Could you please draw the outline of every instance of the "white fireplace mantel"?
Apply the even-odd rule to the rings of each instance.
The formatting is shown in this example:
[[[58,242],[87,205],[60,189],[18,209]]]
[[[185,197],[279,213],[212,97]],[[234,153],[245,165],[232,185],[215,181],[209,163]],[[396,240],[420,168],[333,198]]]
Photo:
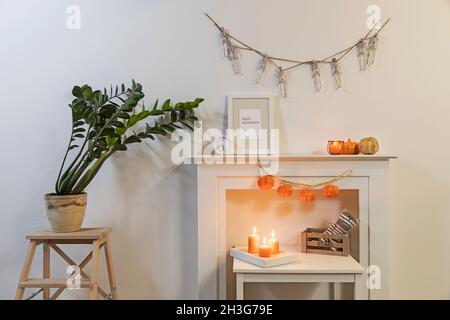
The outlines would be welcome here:
[[[277,175],[312,183],[336,176],[347,170],[352,170],[352,175],[348,178],[339,182],[339,188],[344,189],[355,189],[359,190],[360,246],[360,262],[364,267],[377,266],[381,272],[381,285],[380,289],[366,290],[365,299],[389,299],[389,181],[388,177],[389,165],[389,160],[397,158],[393,156],[373,155],[375,156],[355,155],[330,156],[326,155],[282,155],[278,157],[268,156],[259,156],[260,161],[279,159],[279,170]],[[226,295],[226,209],[226,191],[233,189],[257,189],[257,178],[260,174],[260,170],[255,163],[256,156],[248,155],[235,155],[226,162],[221,157],[209,156],[194,157],[193,161],[197,167],[197,229],[198,238],[197,257],[197,273],[198,299],[224,299]]]

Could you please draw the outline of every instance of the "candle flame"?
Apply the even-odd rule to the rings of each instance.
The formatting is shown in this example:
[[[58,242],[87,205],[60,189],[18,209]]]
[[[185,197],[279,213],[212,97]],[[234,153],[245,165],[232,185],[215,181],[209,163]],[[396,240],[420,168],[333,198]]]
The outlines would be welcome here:
[[[263,240],[263,244],[266,245],[267,239],[266,241],[266,237],[264,237]]]
[[[272,236],[272,238],[275,238],[275,232],[273,229],[271,234]]]
[[[253,234],[256,234],[256,226],[253,226]]]

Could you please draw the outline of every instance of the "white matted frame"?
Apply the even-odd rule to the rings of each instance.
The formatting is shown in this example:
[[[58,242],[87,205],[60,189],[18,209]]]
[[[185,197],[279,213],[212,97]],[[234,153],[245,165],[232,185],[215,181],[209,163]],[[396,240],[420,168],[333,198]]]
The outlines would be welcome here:
[[[278,97],[272,93],[232,93],[227,95],[228,125],[228,129],[242,129],[244,130],[249,129],[241,126],[242,115],[243,111],[248,113],[250,118],[252,114],[256,118],[249,121],[254,120],[260,123],[249,126],[261,129],[266,129],[268,133],[267,136],[267,144],[261,148],[260,140],[257,138],[258,148],[257,152],[255,150],[239,149],[239,143],[235,147],[233,143],[229,153],[248,154],[253,154],[257,153],[261,154],[272,154],[272,149],[270,135],[270,130],[275,129],[274,124],[274,107]]]

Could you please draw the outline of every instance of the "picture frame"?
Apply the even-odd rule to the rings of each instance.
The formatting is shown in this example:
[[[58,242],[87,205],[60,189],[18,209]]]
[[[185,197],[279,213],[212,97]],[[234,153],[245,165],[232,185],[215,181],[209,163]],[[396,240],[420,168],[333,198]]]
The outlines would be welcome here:
[[[271,137],[270,131],[274,128],[274,107],[277,96],[272,93],[231,93],[227,95],[228,121],[228,129],[233,129],[235,134],[240,128],[246,134],[250,128],[256,131],[256,137],[252,135],[245,136],[235,136],[230,143],[230,148],[228,148],[227,153],[244,154],[272,154]],[[268,130],[265,135],[260,129]],[[228,133],[227,129],[227,137],[230,138]]]

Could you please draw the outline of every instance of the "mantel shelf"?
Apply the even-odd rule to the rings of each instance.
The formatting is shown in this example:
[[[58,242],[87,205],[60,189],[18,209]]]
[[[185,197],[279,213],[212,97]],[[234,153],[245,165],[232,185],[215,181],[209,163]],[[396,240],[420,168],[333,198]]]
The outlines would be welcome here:
[[[224,156],[200,155],[192,157],[193,164],[198,164],[202,162],[202,160],[209,163],[220,162],[226,163],[224,158],[233,159],[233,162],[238,161],[248,162],[260,160],[263,161],[271,160],[288,161],[387,161],[398,158],[396,156],[388,155],[339,155],[317,154],[280,154],[279,156],[269,155],[259,155],[229,154]]]

